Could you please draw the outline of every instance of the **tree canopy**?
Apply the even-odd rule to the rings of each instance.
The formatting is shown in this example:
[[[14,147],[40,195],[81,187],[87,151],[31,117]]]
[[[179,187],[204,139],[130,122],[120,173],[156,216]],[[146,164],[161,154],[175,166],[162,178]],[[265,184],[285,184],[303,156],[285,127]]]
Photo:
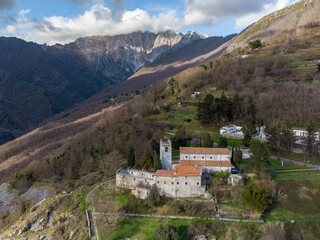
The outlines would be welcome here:
[[[253,210],[255,210],[261,213],[262,213],[267,209],[268,209],[272,202],[272,201],[269,197],[265,187],[260,183],[256,184],[257,183],[251,183],[251,184],[245,187],[243,192],[241,198],[244,204]]]
[[[156,229],[153,234],[154,238],[152,239],[157,240],[177,240],[179,239],[178,230],[175,226],[168,224],[164,225],[164,227],[161,223]]]
[[[270,156],[268,151],[268,147],[266,143],[258,141],[259,140],[251,140],[250,145],[250,150],[252,154],[252,156],[250,160],[250,167],[251,165],[253,171],[257,173],[260,173],[266,171],[267,168],[270,164]]]

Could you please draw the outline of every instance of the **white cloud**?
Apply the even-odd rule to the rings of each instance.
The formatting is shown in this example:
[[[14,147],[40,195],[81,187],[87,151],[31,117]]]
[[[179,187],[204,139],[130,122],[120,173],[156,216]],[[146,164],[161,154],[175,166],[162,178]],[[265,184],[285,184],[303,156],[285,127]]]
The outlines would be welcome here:
[[[258,20],[263,17],[273,12],[281,9],[289,5],[290,4],[290,0],[277,0],[276,2],[263,5],[263,9],[261,11],[253,13],[248,14],[243,16],[236,19],[236,28],[241,29],[242,29],[250,25]]]
[[[157,32],[172,29],[178,30],[183,28],[183,20],[176,18],[176,11],[170,11],[166,13],[161,13],[157,15],[151,15],[146,11],[139,9],[132,11],[123,11],[122,16],[120,15],[114,16],[113,11],[106,7],[100,4],[95,4],[92,8],[75,18],[70,18],[58,16],[45,17],[44,19],[40,20],[31,19],[27,18],[27,14],[30,10],[21,10],[15,24],[7,26],[3,32],[13,34],[26,40],[35,42],[52,44],[57,43],[64,43],[72,41],[79,37],[94,35],[113,35],[130,33],[134,31],[150,31]]]
[[[198,25],[211,24],[227,18],[232,18],[242,16],[249,13],[262,11],[263,7],[263,4],[269,3],[274,0],[210,0],[212,1],[204,0],[184,0],[186,9],[185,20],[186,25]]]
[[[49,16],[42,19],[33,19],[28,17],[30,10],[21,10],[16,16],[14,21],[10,20],[11,24],[0,30],[3,35],[17,36],[26,40],[31,41],[50,44],[71,42],[80,37],[95,35],[114,35],[131,33],[135,31],[146,31],[159,32],[171,29],[178,31],[193,25],[209,25],[225,19],[235,19],[237,28],[241,29],[246,27],[265,15],[271,12],[284,7],[296,0],[264,0],[184,0],[185,11],[182,17],[175,10],[159,11],[153,14],[138,8],[132,11],[125,10],[124,5],[126,0],[112,0],[109,8],[104,6],[104,0],[94,0],[94,5],[82,14],[76,17]],[[73,2],[84,3],[88,0],[66,0]]]

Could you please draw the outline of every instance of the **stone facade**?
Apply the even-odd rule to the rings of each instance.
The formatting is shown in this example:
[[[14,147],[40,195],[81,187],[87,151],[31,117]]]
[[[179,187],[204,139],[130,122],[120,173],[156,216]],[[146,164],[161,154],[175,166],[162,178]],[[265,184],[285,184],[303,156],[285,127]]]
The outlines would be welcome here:
[[[155,185],[154,178],[154,173],[152,172],[148,172],[140,170],[132,169],[125,169],[121,168],[117,171],[116,176],[116,186],[118,187],[125,188],[133,190],[135,190],[139,183],[147,184],[151,186]]]
[[[172,145],[170,140],[166,141],[163,141],[161,138],[160,143],[160,155],[161,165],[161,169],[171,170],[172,168]]]
[[[200,167],[180,166],[176,166],[173,171],[163,170],[158,170],[155,174],[155,180],[158,193],[162,196],[174,198],[179,197],[191,197],[200,196],[204,194],[205,190],[205,186],[202,185],[202,168]]]

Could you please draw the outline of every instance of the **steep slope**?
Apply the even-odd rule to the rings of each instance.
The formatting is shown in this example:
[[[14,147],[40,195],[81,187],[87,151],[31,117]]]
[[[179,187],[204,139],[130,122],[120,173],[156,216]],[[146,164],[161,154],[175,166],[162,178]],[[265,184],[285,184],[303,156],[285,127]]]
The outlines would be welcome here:
[[[231,39],[235,35],[231,35],[226,37],[212,37],[204,39],[199,39],[173,52],[163,53],[159,58],[159,59],[141,69],[131,76],[128,80],[107,88],[98,93],[74,108],[68,110],[49,119],[49,121],[59,120],[68,121],[72,121],[78,118],[100,111],[104,108],[116,103],[117,101],[111,101],[117,98],[119,102],[123,102],[133,95],[137,92],[143,92],[147,91],[149,87],[154,85],[187,69],[198,65],[219,56],[219,55],[225,51],[212,52],[223,44]]]
[[[68,51],[63,51],[27,42],[14,38],[0,38],[0,62],[1,102],[0,127],[1,131],[0,135],[4,136],[0,142],[3,143],[11,138],[16,137],[32,129],[46,118],[58,113],[67,108],[72,106],[76,103],[86,99],[105,87],[111,84],[111,81],[104,77],[99,76],[91,71],[83,60],[76,55]]]
[[[68,109],[77,103],[82,102],[101,90],[111,85],[124,81],[142,67],[154,61],[165,53],[174,52],[198,39],[205,37],[192,31],[185,35],[176,33],[172,31],[162,33],[156,34],[148,32],[138,32],[130,34],[111,37],[101,36],[82,38],[65,46],[57,45],[52,47],[30,43],[14,38],[0,38],[0,69],[1,73],[0,80],[2,84],[0,102],[0,145],[38,126],[47,118]]]
[[[113,79],[114,82],[120,82],[125,80],[141,68],[155,61],[164,54],[175,51],[191,43],[196,40],[201,39],[205,37],[195,32],[188,32],[187,34],[177,33],[171,30],[157,34],[149,32],[135,32],[130,34],[113,36],[97,36],[81,38],[72,43],[65,45],[66,46],[57,45],[56,48],[68,49],[76,52],[83,56],[88,62],[93,71],[102,73],[106,77]]]
[[[320,2],[316,0],[302,0],[298,2],[266,16],[262,18],[247,28],[240,34],[227,43],[223,44],[220,48],[216,49],[213,53],[223,50],[229,53],[238,51],[239,47],[241,49],[248,50],[248,43],[253,40],[260,39],[264,45],[268,45],[281,44],[296,39],[311,38],[320,35],[319,26],[320,28]]]

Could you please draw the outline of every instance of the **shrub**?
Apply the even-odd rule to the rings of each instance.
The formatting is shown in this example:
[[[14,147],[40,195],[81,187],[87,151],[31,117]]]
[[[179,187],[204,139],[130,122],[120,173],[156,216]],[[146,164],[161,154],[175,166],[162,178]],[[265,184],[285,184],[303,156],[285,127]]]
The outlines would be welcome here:
[[[228,145],[227,138],[220,136],[218,140],[218,147],[220,148],[224,148],[228,147]]]
[[[174,214],[179,214],[183,212],[184,212],[184,208],[181,202],[177,201],[170,201],[168,205],[170,212]]]
[[[139,199],[132,195],[129,195],[128,199],[123,207],[124,211],[128,213],[132,213],[139,214],[146,213],[147,209],[147,206],[143,200]]]
[[[249,42],[249,44],[248,44],[251,49],[254,50],[254,49],[262,47],[262,44],[260,39],[257,39],[257,40]]]
[[[248,206],[248,207],[261,213],[262,213],[267,209],[268,209],[272,202],[272,201],[269,197],[265,187],[260,183],[259,184],[251,183],[251,184],[245,187],[243,192],[241,198],[244,204]]]
[[[155,207],[160,205],[161,199],[160,195],[155,191],[151,191],[150,194],[147,199],[147,202],[150,207]]]
[[[152,239],[157,240],[177,240],[179,239],[178,230],[175,226],[168,224],[167,224],[163,226],[162,224],[158,226],[157,227],[153,234],[154,238]]]

